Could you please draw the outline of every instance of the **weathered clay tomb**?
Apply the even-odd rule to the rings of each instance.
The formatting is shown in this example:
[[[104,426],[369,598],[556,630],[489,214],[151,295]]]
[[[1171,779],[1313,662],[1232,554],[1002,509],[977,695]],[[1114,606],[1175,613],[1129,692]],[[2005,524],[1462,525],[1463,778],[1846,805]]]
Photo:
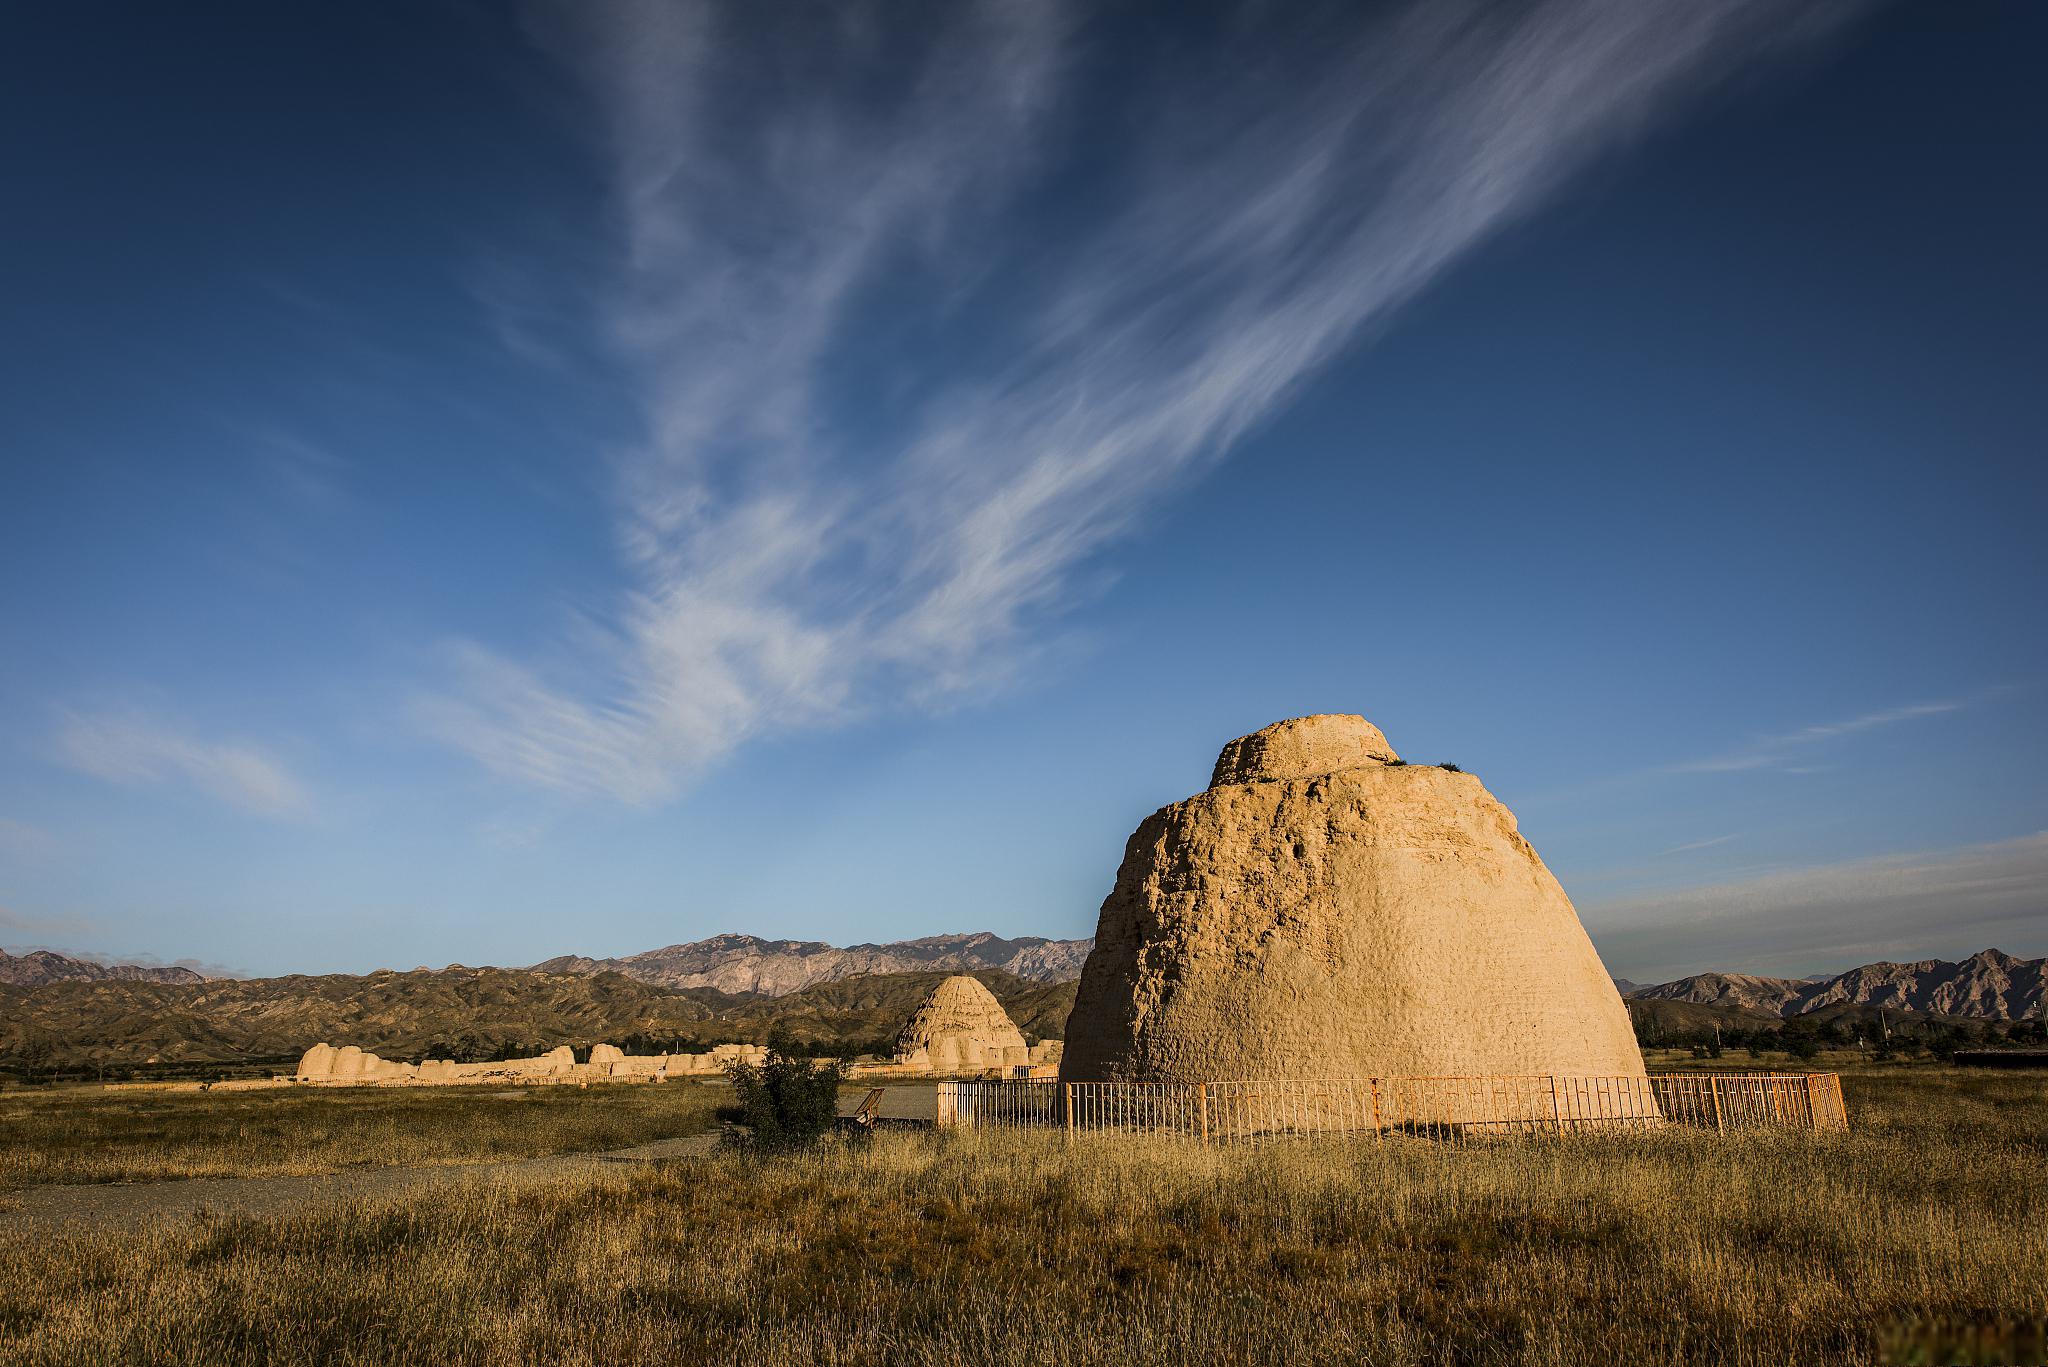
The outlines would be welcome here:
[[[943,1073],[977,1072],[991,1068],[1017,1068],[1057,1061],[1057,1042],[1031,1047],[988,988],[972,976],[958,975],[944,979],[934,987],[905,1026],[898,1039],[896,1064],[905,1071]]]
[[[1113,890],[1104,903],[1067,1029],[1062,1079],[1178,1082],[1332,1078],[1494,1076],[1641,1077],[1644,1069],[1625,1008],[1564,891],[1519,832],[1513,816],[1473,775],[1401,761],[1378,729],[1359,716],[1321,715],[1280,722],[1225,746],[1207,790],[1156,812],[1131,837]]]

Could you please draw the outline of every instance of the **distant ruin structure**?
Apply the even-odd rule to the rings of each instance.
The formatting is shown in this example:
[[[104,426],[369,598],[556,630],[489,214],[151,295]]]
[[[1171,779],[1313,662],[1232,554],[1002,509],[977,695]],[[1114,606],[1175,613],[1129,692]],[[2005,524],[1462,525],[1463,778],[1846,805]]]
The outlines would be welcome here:
[[[1279,722],[1225,745],[1207,790],[1149,816],[1130,839],[1114,888],[1105,901],[1068,1024],[1060,1077],[1067,1081],[1212,1082],[1277,1079],[1515,1076],[1644,1077],[1644,1067],[1624,1005],[1562,888],[1518,830],[1515,818],[1475,777],[1446,767],[1403,763],[1380,731],[1360,716],[1320,715]],[[1645,1101],[1618,1100],[1613,1113],[1641,1115]],[[1647,1089],[1616,1088],[1617,1097],[1648,1096]]]
[[[455,1085],[477,1083],[586,1083],[594,1081],[658,1081],[673,1077],[718,1075],[731,1063],[761,1064],[766,1058],[765,1047],[746,1044],[724,1044],[703,1053],[628,1056],[615,1046],[601,1043],[592,1048],[588,1061],[579,1063],[571,1046],[561,1045],[539,1056],[475,1063],[428,1059],[416,1064],[387,1060],[351,1044],[337,1048],[322,1042],[304,1052],[293,1078],[300,1083],[366,1085]]]
[[[969,975],[947,977],[933,988],[899,1035],[895,1065],[906,1072],[953,1073],[979,1072],[990,1069],[1028,1070],[1034,1066],[1048,1068],[1057,1063],[1060,1047],[1056,1040],[1030,1047],[988,987]]]
[[[767,1060],[764,1045],[722,1044],[704,1052],[633,1056],[606,1042],[593,1046],[586,1061],[578,1062],[573,1048],[564,1044],[538,1056],[470,1063],[428,1058],[417,1063],[389,1060],[355,1045],[336,1046],[323,1042],[307,1048],[290,1080],[302,1084],[378,1086],[493,1084],[586,1084],[594,1082],[653,1082],[679,1078],[720,1076],[732,1063],[759,1066]],[[1058,1040],[1030,1046],[987,987],[970,976],[945,979],[931,990],[901,1034],[893,1060],[865,1059],[852,1066],[855,1074],[870,1077],[998,1073],[1005,1077],[1053,1076],[1063,1047]]]

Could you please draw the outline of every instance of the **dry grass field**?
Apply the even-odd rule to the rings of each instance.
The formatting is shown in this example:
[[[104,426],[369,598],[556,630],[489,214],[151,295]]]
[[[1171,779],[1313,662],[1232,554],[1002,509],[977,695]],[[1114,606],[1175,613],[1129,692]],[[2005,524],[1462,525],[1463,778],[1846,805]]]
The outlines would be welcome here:
[[[1160,1140],[898,1133],[782,1159],[726,1153],[515,1189],[484,1182],[437,1206],[367,1204],[278,1218],[218,1220],[140,1234],[0,1242],[0,1362],[69,1363],[875,1363],[1869,1363],[2040,1362],[2048,1305],[2048,1078],[1957,1074],[1922,1064],[1849,1079],[1854,1131],[1842,1136],[1677,1134],[1442,1145],[1419,1141],[1294,1143],[1225,1151]]]
[[[137,1089],[29,1089],[0,1092],[0,1191],[39,1184],[153,1181],[179,1178],[301,1175],[358,1167],[454,1163],[617,1148],[711,1129],[713,1107],[730,1097],[724,1088],[680,1084],[660,1086],[415,1089],[298,1089],[234,1092],[180,1092]]]

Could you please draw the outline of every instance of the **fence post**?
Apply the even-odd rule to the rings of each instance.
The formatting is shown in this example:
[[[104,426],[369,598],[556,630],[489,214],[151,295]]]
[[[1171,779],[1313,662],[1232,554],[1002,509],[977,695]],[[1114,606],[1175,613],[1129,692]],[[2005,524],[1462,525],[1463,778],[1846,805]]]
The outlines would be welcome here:
[[[1379,1081],[1377,1077],[1369,1078],[1372,1122],[1376,1140],[1383,1137],[1383,1130],[1381,1116]]]
[[[1200,1130],[1200,1137],[1203,1144],[1207,1145],[1210,1139],[1210,1126],[1208,1096],[1208,1082],[1198,1083],[1198,1111]]]
[[[1074,1101],[1074,1083],[1063,1084],[1063,1109],[1067,1144],[1072,1145],[1075,1128]]]
[[[1713,1102],[1717,1133],[1725,1133],[1725,1129],[1718,1077],[1710,1077],[1707,1082]]]
[[[1553,1129],[1559,1133],[1563,1131],[1561,1107],[1555,1074],[1547,1077],[1549,1087],[1552,1110]]]

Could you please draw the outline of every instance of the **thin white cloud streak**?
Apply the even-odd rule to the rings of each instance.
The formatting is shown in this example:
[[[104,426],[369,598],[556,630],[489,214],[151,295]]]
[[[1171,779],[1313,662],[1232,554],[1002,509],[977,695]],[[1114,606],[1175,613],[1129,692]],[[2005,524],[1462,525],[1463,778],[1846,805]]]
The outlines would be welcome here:
[[[1292,45],[1261,48],[1263,19],[1248,13],[1249,40],[1205,66],[1182,52],[1156,70],[1116,73],[1145,108],[1080,129],[1130,172],[1050,244],[1020,242],[1005,216],[1076,133],[1063,102],[1085,58],[1054,5],[966,4],[916,12],[847,6],[807,13],[831,34],[748,43],[735,10],[649,2],[533,9],[533,29],[587,81],[603,113],[620,240],[602,319],[632,378],[646,440],[620,461],[620,539],[638,583],[573,681],[466,644],[456,649],[463,687],[421,704],[431,729],[498,772],[566,791],[651,801],[752,735],[970,692],[999,677],[1043,617],[1067,600],[1073,574],[1163,491],[1207,467],[1350,342],[1495,231],[1537,205],[1571,172],[1726,70],[1826,28],[1813,7],[1786,0],[1703,0],[1680,6],[1569,0],[1510,7],[1434,0],[1366,29],[1292,32]],[[924,398],[889,437],[838,438],[823,395],[834,365],[861,354],[860,305],[886,287],[894,308],[936,327],[987,285],[1005,299],[967,358],[908,377]]]
[[[1635,981],[1662,981],[1710,969],[1794,976],[1846,968],[1878,959],[1958,958],[1991,946],[2027,957],[2048,953],[2048,832],[1996,843],[1864,859],[1586,904],[1582,916],[1611,970]]]
[[[1682,844],[1659,852],[1658,857],[1701,850],[1718,846],[1738,839],[1739,835],[1729,834]]]
[[[1815,725],[1763,739],[1737,751],[1673,766],[1666,772],[1679,773],[1736,772],[1779,767],[1790,773],[1812,772],[1811,768],[1786,768],[1789,755],[1817,743],[1878,728],[1963,710],[1976,700],[1967,698],[1879,710],[1840,722]]]
[[[75,935],[97,934],[103,929],[89,918],[74,914],[55,916],[30,916],[0,904],[0,930],[18,931],[25,934],[42,935],[60,934]],[[11,952],[26,952],[43,946],[34,944],[18,945]]]
[[[8,818],[0,818],[0,854],[12,855],[27,858],[40,858],[53,855],[61,848],[61,842],[52,833],[37,825]]]
[[[242,810],[270,817],[294,817],[306,813],[311,805],[306,788],[279,759],[245,740],[205,740],[184,729],[139,713],[63,714],[56,737],[59,757],[72,768],[104,780],[130,787],[182,782]]]

